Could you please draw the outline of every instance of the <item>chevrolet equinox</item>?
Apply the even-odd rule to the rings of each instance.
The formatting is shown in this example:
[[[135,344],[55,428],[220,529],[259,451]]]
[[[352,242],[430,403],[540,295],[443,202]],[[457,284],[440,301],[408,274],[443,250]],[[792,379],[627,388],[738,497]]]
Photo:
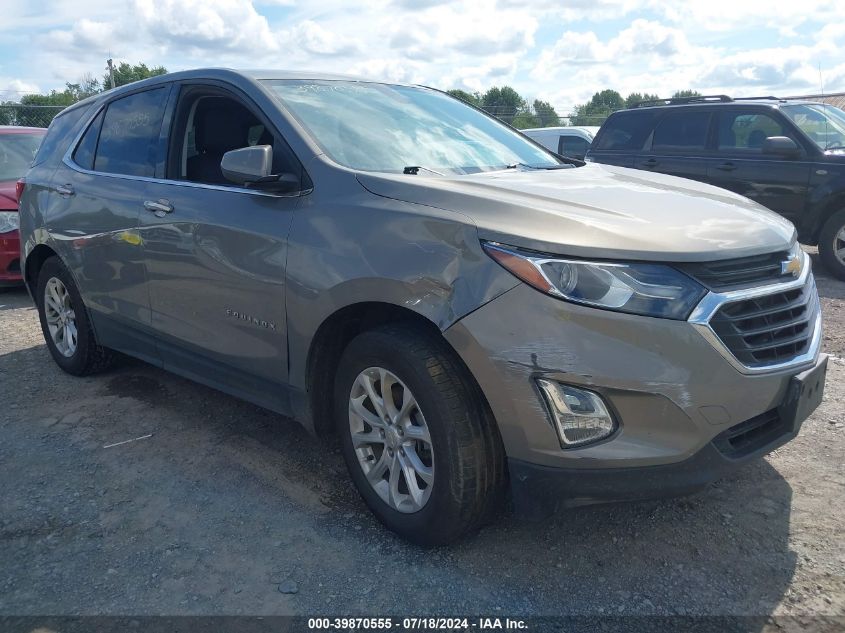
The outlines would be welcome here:
[[[352,480],[368,506],[385,525],[415,543],[451,542],[493,516],[510,493],[517,512],[541,517],[560,507],[692,492],[738,464],[760,456],[791,439],[822,397],[827,359],[820,351],[821,315],[813,275],[790,222],[737,194],[690,180],[559,157],[486,114],[434,89],[334,76],[285,72],[244,73],[213,68],[165,75],[112,90],[71,106],[55,118],[20,190],[22,269],[52,357],[64,371],[81,376],[106,369],[119,351],[294,418],[318,435],[337,434]]]

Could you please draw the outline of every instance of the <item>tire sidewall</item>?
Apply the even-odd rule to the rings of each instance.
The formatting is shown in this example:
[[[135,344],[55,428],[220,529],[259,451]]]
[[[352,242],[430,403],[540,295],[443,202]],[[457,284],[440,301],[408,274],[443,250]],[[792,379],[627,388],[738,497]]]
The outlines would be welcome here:
[[[826,267],[833,275],[840,279],[845,280],[845,265],[836,258],[835,253],[835,243],[836,237],[839,232],[845,225],[845,208],[831,216],[825,223],[819,236],[819,250],[820,256]]]
[[[55,362],[65,371],[72,374],[81,374],[84,370],[89,351],[89,347],[92,343],[89,334],[90,330],[87,312],[77,287],[69,271],[58,258],[50,257],[42,266],[39,272],[36,290],[36,302],[38,309],[40,323],[47,347]],[[45,290],[47,282],[54,277],[60,280],[64,285],[68,292],[75,315],[77,330],[77,347],[73,355],[68,357],[60,352],[53,341],[47,325],[45,307]]]
[[[370,332],[352,342],[344,353],[338,367],[334,393],[336,422],[344,455],[351,477],[368,506],[387,527],[418,543],[440,542],[439,534],[450,530],[449,522],[458,520],[461,509],[451,488],[456,472],[460,472],[461,466],[458,459],[457,436],[449,431],[449,425],[457,423],[453,411],[445,407],[437,385],[425,369],[417,364],[385,336]],[[435,471],[433,487],[426,505],[419,511],[412,513],[402,513],[390,507],[370,485],[360,465],[352,443],[348,410],[350,393],[353,383],[362,370],[378,365],[392,372],[411,390],[425,418],[432,441]]]

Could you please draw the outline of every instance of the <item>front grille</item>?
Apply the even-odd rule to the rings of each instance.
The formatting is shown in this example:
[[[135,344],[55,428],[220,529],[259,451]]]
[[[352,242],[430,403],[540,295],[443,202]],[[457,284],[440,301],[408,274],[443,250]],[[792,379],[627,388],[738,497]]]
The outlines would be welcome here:
[[[777,409],[773,409],[732,427],[721,433],[713,440],[720,452],[731,458],[740,458],[770,444],[791,430],[789,426],[780,416]]]
[[[812,342],[818,308],[818,304],[813,277],[809,275],[803,287],[753,298],[740,300],[724,304],[710,320],[710,326],[723,343],[740,362],[749,367],[759,367],[789,361],[807,352]]]
[[[787,250],[773,253],[734,259],[711,262],[702,262],[679,264],[678,267],[710,290],[718,292],[793,280],[791,273],[783,273],[781,267],[782,262],[787,261],[791,255]]]

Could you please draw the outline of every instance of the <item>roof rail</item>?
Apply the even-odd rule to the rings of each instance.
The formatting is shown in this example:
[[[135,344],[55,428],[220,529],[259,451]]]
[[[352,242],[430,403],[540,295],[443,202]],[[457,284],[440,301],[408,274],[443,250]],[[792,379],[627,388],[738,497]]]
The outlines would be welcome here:
[[[746,97],[742,97],[734,98],[734,101],[740,101],[761,100],[768,100],[785,101],[785,99],[776,97],[771,95],[766,96]]]
[[[698,95],[700,96],[678,97],[643,101],[632,104],[630,108],[646,107],[656,105],[673,105],[693,103],[718,102],[730,102],[734,100],[726,95]]]

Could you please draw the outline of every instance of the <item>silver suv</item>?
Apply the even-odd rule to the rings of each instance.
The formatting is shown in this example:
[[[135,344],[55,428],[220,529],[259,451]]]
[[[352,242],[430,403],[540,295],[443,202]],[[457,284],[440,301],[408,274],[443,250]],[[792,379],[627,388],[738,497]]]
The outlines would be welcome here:
[[[292,417],[318,435],[338,435],[351,477],[365,501],[384,524],[414,542],[432,544],[454,540],[493,516],[510,492],[517,511],[539,517],[561,506],[684,493],[704,486],[725,470],[789,441],[821,399],[825,373],[819,304],[810,265],[789,222],[741,196],[694,181],[558,157],[488,115],[436,90],[332,76],[201,70],[166,75],[113,90],[66,109],[53,123],[27,177],[20,202],[23,272],[39,313],[48,349],[61,369],[78,376],[105,369],[119,351]]]

